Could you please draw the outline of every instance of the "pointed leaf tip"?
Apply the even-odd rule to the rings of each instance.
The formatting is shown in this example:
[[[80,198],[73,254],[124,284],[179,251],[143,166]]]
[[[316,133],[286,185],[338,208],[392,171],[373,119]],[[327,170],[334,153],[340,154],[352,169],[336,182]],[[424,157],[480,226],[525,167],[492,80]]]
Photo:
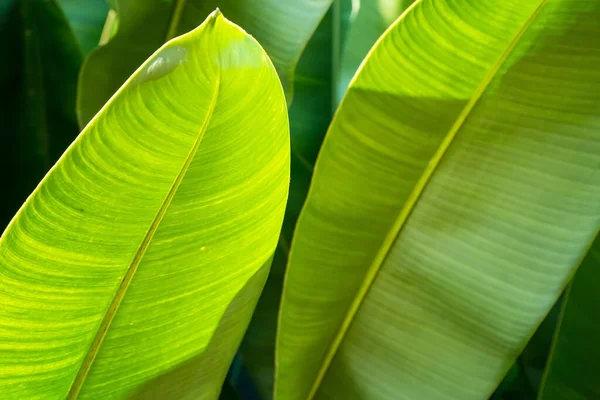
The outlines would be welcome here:
[[[212,26],[216,25],[217,21],[222,18],[223,18],[223,15],[219,8],[216,8],[215,10],[210,13],[207,17],[205,21],[202,25],[205,23],[208,25]]]
[[[210,14],[207,18],[207,22],[209,22],[213,24],[219,19],[223,17],[223,15],[219,8],[217,7],[214,11],[210,13]]]

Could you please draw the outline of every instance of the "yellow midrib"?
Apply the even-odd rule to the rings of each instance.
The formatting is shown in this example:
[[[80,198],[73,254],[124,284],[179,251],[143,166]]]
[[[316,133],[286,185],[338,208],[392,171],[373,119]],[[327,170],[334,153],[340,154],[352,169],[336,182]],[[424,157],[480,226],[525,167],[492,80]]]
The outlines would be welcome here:
[[[71,400],[77,398],[101,345],[103,340],[118,309],[125,295],[129,285],[141,261],[177,191],[185,175],[199,148],[212,116],[217,102],[220,85],[220,72],[216,78],[211,101],[205,118],[201,126],[197,137],[186,159],[174,181],[144,237],[125,274],[122,281],[113,298],[97,331],[93,341],[69,390],[66,399]]]
[[[414,207],[434,173],[441,160],[447,151],[465,121],[497,73],[529,27],[548,0],[542,0],[538,6],[510,43],[506,50],[498,59],[488,74],[474,93],[461,112],[443,140],[405,203],[367,272],[365,279],[356,296],[324,360],[308,395],[307,400],[313,399],[349,327],[366,296],[392,246],[400,232],[405,225]],[[395,26],[421,1],[417,0],[402,15],[392,26]]]

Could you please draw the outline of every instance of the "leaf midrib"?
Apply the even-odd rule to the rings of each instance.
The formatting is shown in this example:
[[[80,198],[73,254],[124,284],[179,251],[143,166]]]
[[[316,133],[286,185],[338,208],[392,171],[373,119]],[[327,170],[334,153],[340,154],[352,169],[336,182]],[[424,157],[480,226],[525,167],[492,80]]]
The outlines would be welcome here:
[[[322,363],[306,400],[313,399],[328,369],[352,322],[398,236],[408,220],[415,206],[438,166],[469,115],[517,44],[541,11],[547,0],[541,0],[539,5],[518,32],[473,94],[442,141],[437,151],[425,169],[419,180],[416,184],[383,242],[371,265],[368,269],[363,282],[341,325],[340,329],[333,341]],[[388,30],[394,29],[422,0],[417,0],[410,6],[404,12]]]
[[[77,399],[85,380],[106,335],[139,265],[174,197],[191,163],[196,155],[209,124],[217,102],[221,77],[219,72],[215,80],[211,101],[205,118],[199,130],[198,135],[186,159],[155,216],[131,262],[108,308],[84,359],[72,384],[67,395],[66,400],[72,400]]]

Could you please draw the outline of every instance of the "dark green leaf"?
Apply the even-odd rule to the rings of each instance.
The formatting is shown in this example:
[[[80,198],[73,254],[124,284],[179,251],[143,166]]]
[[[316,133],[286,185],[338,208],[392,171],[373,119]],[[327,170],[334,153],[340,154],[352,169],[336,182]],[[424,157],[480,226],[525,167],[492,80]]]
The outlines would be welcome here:
[[[0,13],[0,118],[2,122],[0,150],[0,168],[2,172],[3,193],[0,202],[0,230],[2,230],[29,194],[76,136],[78,132],[75,111],[75,100],[77,77],[82,58],[77,42],[63,14],[54,1],[36,0],[19,0],[3,4]]]
[[[541,400],[588,400],[600,398],[600,383],[599,379],[600,367],[600,304],[598,288],[600,281],[600,239],[597,238],[576,273],[566,293],[561,315],[539,398]]]
[[[98,46],[103,27],[109,10],[106,0],[57,0],[63,10],[72,27],[81,47],[83,54],[86,55]]]

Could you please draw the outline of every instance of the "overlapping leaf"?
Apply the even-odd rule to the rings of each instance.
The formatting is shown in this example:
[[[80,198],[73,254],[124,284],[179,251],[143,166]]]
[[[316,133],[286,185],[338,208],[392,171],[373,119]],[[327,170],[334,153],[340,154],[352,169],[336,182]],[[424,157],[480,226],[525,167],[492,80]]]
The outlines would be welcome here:
[[[556,334],[539,399],[544,400],[588,400],[600,397],[600,383],[597,378],[600,367],[600,348],[598,341],[600,334],[600,322],[597,318],[600,314],[600,303],[598,299],[598,284],[600,280],[600,240],[596,239],[577,272],[566,294],[561,315]]]
[[[347,44],[344,48],[343,56],[341,61],[338,86],[337,90],[338,102],[342,99],[354,74],[367,55],[368,51],[372,48],[376,41],[384,32],[402,13],[409,6],[413,3],[413,0],[365,0],[358,2],[359,6],[349,32]]]
[[[78,117],[81,126],[85,125],[137,66],[166,40],[195,28],[211,11],[218,7],[234,22],[251,34],[259,41],[273,61],[287,94],[288,100],[291,100],[294,68],[306,44],[333,0],[313,0],[309,2],[292,0],[261,0],[257,1],[235,0],[179,0],[175,1],[153,0],[116,0],[116,11],[119,21],[119,27],[117,33],[108,44],[94,51],[86,61],[81,75],[78,97]]]
[[[258,387],[263,399],[270,399],[273,395],[275,344],[277,318],[287,258],[295,224],[307,194],[315,161],[326,131],[333,116],[336,104],[335,98],[336,80],[340,65],[341,48],[345,39],[352,7],[350,0],[335,1],[309,42],[300,59],[294,75],[294,100],[289,110],[290,116],[291,141],[292,151],[290,191],[281,236],[268,279],[245,338],[240,349],[244,366]]]
[[[483,1],[421,0],[416,2],[379,42],[353,82],[330,129],[318,159],[311,189],[296,229],[284,288],[277,346],[276,399],[480,399],[489,396],[559,295],[596,232],[600,221],[600,90],[600,74],[596,64],[600,56],[600,3],[593,1],[540,0],[518,1]]]

